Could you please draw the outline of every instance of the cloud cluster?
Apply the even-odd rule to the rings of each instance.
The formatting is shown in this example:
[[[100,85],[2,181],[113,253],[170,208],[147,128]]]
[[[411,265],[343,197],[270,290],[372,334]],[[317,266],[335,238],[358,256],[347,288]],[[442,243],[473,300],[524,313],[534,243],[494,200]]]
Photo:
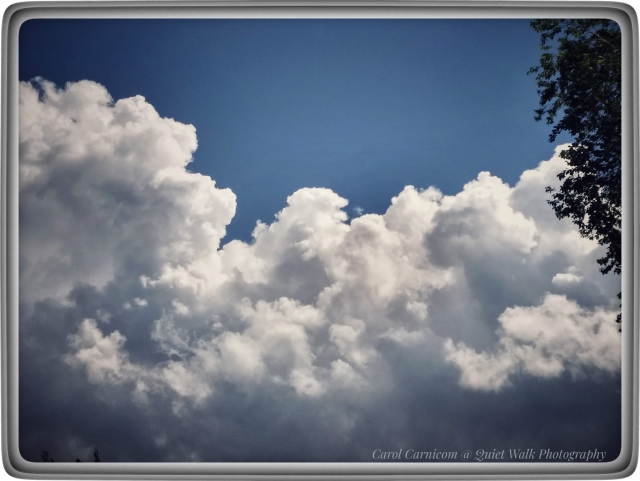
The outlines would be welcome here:
[[[462,344],[454,346],[451,340],[446,340],[447,359],[456,364],[462,371],[462,383],[466,386],[477,389],[499,389],[507,383],[510,375],[521,370],[527,374],[544,377],[558,377],[565,368],[576,370],[585,367],[592,367],[606,371],[617,371],[620,363],[619,335],[610,328],[610,312],[599,308],[593,312],[585,311],[575,302],[569,300],[564,296],[548,294],[540,306],[507,308],[499,319],[501,326],[499,346],[496,354],[478,353]]]
[[[20,257],[21,284],[29,287],[21,290],[22,299],[31,301],[48,297],[64,298],[74,283],[83,281],[101,288],[135,263],[144,270],[169,262],[181,262],[198,251],[215,250],[225,233],[225,228],[235,213],[235,195],[228,189],[216,189],[213,179],[185,170],[197,145],[194,127],[163,118],[140,96],[113,102],[106,90],[95,82],[83,81],[69,85],[62,91],[46,80],[32,85],[20,84],[20,211],[21,247],[27,254]]]
[[[357,428],[355,410],[398,389],[398,369],[443,374],[461,392],[510,390],[519,378],[558,379],[566,372],[588,377],[590,372],[616,374],[620,364],[620,342],[615,322],[619,278],[599,275],[596,259],[603,254],[597,243],[580,237],[570,221],[558,221],[546,202],[544,188],[554,183],[565,162],[557,155],[525,173],[513,188],[485,171],[455,195],[408,186],[393,199],[385,214],[362,214],[349,220],[346,200],[327,188],[303,188],[293,193],[271,224],[257,223],[251,243],[223,239],[235,212],[235,195],[228,189],[219,189],[212,178],[187,170],[197,143],[194,127],[163,118],[140,96],[114,102],[102,86],[86,80],[59,88],[39,78],[20,87],[20,261],[21,347],[42,346],[45,335],[57,340],[46,348],[67,375],[86,380],[100,392],[125,392],[120,402],[143,406],[166,401],[179,419],[236,395],[333,405],[331,429],[346,436]]]

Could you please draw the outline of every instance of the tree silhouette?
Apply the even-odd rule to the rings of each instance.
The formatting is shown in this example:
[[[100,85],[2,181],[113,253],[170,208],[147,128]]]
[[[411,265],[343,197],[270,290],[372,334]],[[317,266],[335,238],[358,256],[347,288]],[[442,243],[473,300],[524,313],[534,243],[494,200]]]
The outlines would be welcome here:
[[[48,452],[46,451],[42,451],[41,455],[43,463],[44,462],[54,462],[53,458],[50,458]]]
[[[54,462],[53,458],[50,458],[50,457],[47,451],[42,451],[41,453],[42,461],[45,462]],[[99,454],[99,451],[95,447],[93,452],[94,462],[101,462]],[[76,458],[75,462],[83,462],[78,458]]]
[[[570,218],[578,227],[580,234],[607,247],[606,254],[598,260],[602,273],[621,273],[621,34],[619,25],[611,20],[595,19],[540,19],[531,22],[532,29],[541,34],[542,53],[539,66],[531,68],[529,73],[536,73],[540,106],[535,115],[537,121],[545,118],[547,124],[554,125],[549,139],[552,143],[562,131],[569,133],[575,141],[559,155],[567,161],[568,167],[557,176],[562,185],[557,189],[546,187],[553,197],[549,202],[558,218]]]

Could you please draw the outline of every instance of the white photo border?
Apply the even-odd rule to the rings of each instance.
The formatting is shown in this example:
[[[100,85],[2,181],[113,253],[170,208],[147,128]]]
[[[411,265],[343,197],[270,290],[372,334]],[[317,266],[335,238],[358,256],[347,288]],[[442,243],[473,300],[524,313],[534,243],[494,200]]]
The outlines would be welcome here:
[[[511,1],[435,2],[419,0],[407,1],[263,1],[229,0],[193,2],[35,2],[14,4],[5,10],[2,27],[2,153],[0,179],[0,302],[2,345],[2,457],[5,471],[12,477],[34,479],[194,479],[198,478],[217,479],[435,479],[608,479],[628,477],[636,468],[638,460],[638,297],[639,275],[638,262],[639,195],[638,20],[632,6],[615,2],[551,2]],[[36,463],[23,460],[18,447],[18,177],[18,37],[20,25],[29,19],[80,18],[156,18],[160,19],[217,18],[469,18],[607,18],[618,22],[622,32],[622,257],[624,268],[622,274],[623,312],[621,385],[622,403],[622,446],[620,455],[615,461],[604,463],[331,463]]]

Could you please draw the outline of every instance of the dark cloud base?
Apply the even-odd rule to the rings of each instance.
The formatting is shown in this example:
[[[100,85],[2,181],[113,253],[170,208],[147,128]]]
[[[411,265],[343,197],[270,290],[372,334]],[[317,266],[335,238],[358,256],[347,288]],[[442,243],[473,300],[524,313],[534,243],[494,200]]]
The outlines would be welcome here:
[[[454,368],[429,373],[430,353],[410,354],[391,343],[381,348],[393,369],[394,389],[374,400],[358,404],[339,398],[303,399],[290,388],[266,386],[252,394],[240,391],[232,384],[222,384],[206,404],[196,408],[187,416],[176,415],[166,397],[151,397],[147,405],[135,405],[126,386],[106,390],[86,382],[85,374],[63,363],[67,333],[76,331],[88,308],[98,307],[99,292],[87,286],[77,286],[71,295],[78,303],[72,307],[49,301],[38,303],[28,319],[22,324],[20,351],[19,442],[21,455],[28,461],[40,461],[41,450],[47,450],[56,461],[91,460],[94,446],[98,448],[105,462],[177,462],[192,461],[215,462],[369,462],[374,449],[389,451],[404,449],[428,450],[503,449],[606,450],[606,462],[617,458],[621,445],[621,411],[620,376],[594,372],[577,379],[568,374],[549,380],[519,375],[514,384],[496,393],[467,390],[458,385]],[[108,330],[124,329],[115,315]],[[351,429],[340,429],[348,421]]]

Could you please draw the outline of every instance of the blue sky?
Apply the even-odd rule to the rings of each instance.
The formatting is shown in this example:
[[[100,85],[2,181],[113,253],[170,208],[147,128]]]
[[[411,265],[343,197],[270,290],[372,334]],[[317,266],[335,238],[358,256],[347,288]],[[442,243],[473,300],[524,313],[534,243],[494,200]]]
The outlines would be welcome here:
[[[513,185],[525,169],[534,167],[554,151],[548,140],[549,127],[532,119],[538,102],[534,77],[526,72],[539,61],[539,39],[526,20],[337,20],[32,20],[20,27],[20,80],[41,76],[61,86],[70,81],[89,79],[105,85],[115,100],[141,94],[164,116],[196,126],[199,144],[191,170],[212,176],[220,187],[230,187],[238,196],[237,213],[223,242],[236,238],[248,240],[258,218],[267,223],[284,207],[286,197],[302,186],[328,187],[350,201],[349,212],[358,205],[366,212],[382,213],[406,184],[422,188],[433,185],[450,195],[485,169]]]

